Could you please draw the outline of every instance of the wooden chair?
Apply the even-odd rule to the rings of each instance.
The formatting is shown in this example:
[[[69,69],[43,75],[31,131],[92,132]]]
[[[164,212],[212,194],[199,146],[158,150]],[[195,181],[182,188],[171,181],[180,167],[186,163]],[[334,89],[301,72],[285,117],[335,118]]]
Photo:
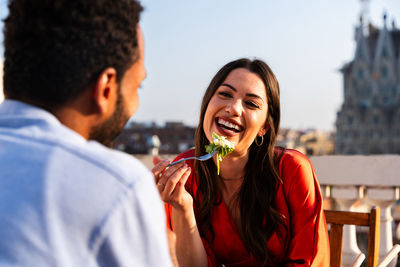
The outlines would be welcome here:
[[[341,267],[342,253],[343,227],[345,225],[367,226],[369,227],[367,260],[367,267],[374,267],[378,264],[379,250],[379,241],[380,219],[380,211],[379,207],[372,207],[370,213],[358,212],[339,211],[325,210],[325,213],[327,224],[330,224],[330,250],[331,252],[330,267]]]

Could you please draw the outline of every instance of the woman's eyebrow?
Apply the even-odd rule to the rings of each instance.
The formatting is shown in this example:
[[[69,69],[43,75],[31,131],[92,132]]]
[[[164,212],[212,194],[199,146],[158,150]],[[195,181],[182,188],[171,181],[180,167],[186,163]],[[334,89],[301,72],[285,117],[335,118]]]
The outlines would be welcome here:
[[[221,85],[221,86],[225,86],[231,89],[236,92],[237,92],[237,89],[233,87],[233,86],[229,84],[224,83],[222,84]]]

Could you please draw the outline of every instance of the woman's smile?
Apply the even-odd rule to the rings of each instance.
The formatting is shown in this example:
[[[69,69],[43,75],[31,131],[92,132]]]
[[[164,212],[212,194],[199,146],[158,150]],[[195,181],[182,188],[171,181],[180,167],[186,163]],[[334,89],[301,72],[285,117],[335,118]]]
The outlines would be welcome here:
[[[241,124],[231,119],[224,117],[217,117],[215,120],[216,125],[219,131],[224,135],[228,136],[232,136],[237,134],[243,131],[244,127],[240,125]]]

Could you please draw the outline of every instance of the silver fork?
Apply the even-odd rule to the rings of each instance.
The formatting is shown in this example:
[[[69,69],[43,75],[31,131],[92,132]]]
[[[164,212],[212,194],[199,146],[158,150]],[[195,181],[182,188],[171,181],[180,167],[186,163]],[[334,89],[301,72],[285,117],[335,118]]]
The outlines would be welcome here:
[[[215,155],[217,151],[214,151],[210,153],[199,157],[193,157],[183,158],[177,161],[173,162],[168,165],[168,167],[176,164],[186,160],[194,159],[198,160],[203,161],[207,160],[211,158]]]

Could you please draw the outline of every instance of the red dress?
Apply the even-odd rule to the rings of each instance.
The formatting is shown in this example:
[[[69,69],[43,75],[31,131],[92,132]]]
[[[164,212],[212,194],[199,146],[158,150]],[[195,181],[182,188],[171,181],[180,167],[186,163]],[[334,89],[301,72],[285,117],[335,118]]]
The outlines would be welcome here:
[[[323,208],[322,198],[318,182],[313,168],[308,158],[298,151],[287,149],[281,158],[279,169],[283,185],[279,186],[275,199],[277,206],[277,210],[287,218],[286,222],[288,231],[281,231],[279,235],[275,232],[266,245],[279,262],[289,262],[284,266],[314,266],[329,266],[329,240]],[[248,267],[255,266],[261,266],[260,262],[255,259],[252,254],[247,252],[239,235],[235,224],[224,202],[222,201],[212,209],[211,223],[215,233],[214,241],[210,244],[204,239],[202,240],[208,256],[208,266],[219,266],[223,264],[227,267],[244,266]],[[194,181],[195,177],[191,174],[185,186],[189,193],[195,198],[197,189]],[[166,203],[167,224],[172,230],[171,213],[171,207]],[[176,160],[194,155],[194,150],[189,150],[179,155]],[[193,161],[187,161],[188,165],[193,169]],[[288,237],[289,242],[285,245],[284,240]],[[197,207],[193,207],[196,213]]]

